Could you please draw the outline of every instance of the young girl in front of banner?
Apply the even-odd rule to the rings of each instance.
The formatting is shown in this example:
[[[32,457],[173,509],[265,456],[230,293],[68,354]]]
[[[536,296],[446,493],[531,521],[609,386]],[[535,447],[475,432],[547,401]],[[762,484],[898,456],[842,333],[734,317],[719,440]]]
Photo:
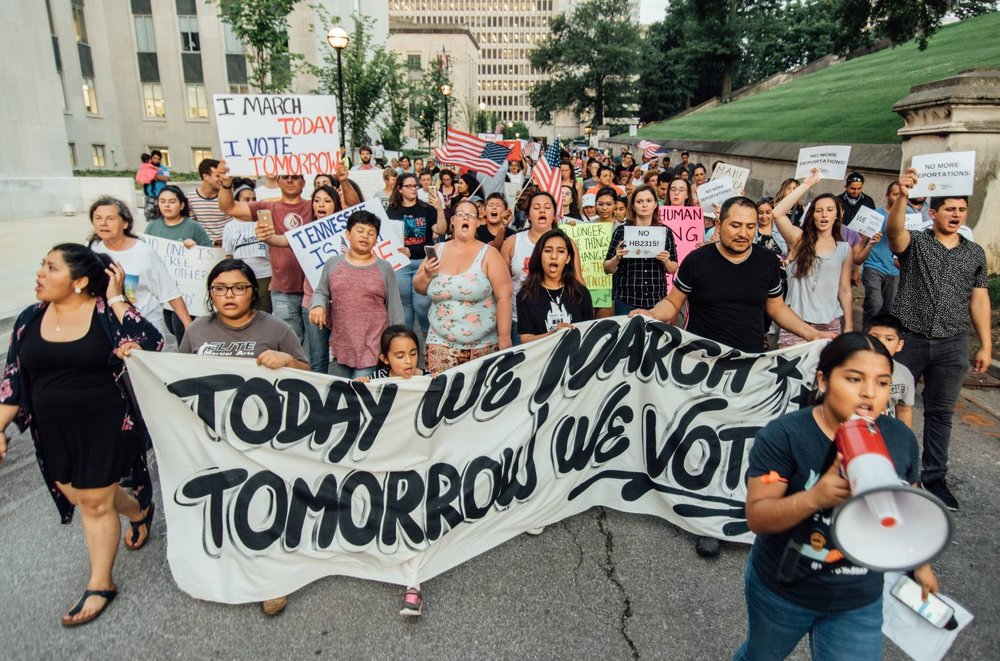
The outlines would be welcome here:
[[[373,379],[392,378],[400,378],[407,379],[425,374],[418,366],[419,358],[418,340],[414,330],[402,325],[391,325],[383,333],[380,340],[379,366],[371,377],[360,377],[355,381],[368,382]],[[423,601],[419,583],[405,587],[403,606],[399,614],[405,617],[421,616]]]

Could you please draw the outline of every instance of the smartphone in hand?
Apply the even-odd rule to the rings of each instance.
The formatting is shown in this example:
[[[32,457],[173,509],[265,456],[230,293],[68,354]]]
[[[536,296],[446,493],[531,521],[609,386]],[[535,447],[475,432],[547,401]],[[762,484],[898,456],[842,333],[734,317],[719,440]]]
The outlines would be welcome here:
[[[946,629],[953,629],[957,627],[957,621],[954,625],[954,609],[934,594],[929,594],[926,601],[922,600],[922,590],[920,585],[904,573],[891,590],[891,595],[936,627]]]
[[[268,209],[259,209],[257,212],[257,224],[263,227],[268,227],[273,229],[274,227],[272,211]]]
[[[424,245],[425,258],[429,259],[433,258],[437,258],[436,249],[432,246],[428,246]]]

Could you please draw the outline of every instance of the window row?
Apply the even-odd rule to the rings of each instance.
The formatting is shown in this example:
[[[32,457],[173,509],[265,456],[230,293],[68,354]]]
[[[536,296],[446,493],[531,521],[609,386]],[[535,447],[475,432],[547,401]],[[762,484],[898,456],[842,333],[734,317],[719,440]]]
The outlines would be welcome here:
[[[102,144],[91,144],[90,166],[94,168],[103,168],[108,167],[106,146]],[[192,163],[197,164],[207,158],[213,158],[212,147],[191,147]],[[162,153],[161,163],[167,167],[171,167],[170,149],[165,146],[147,145],[146,152],[157,150]],[[77,148],[75,143],[68,143],[70,164],[73,169],[78,169],[80,165],[77,154]]]

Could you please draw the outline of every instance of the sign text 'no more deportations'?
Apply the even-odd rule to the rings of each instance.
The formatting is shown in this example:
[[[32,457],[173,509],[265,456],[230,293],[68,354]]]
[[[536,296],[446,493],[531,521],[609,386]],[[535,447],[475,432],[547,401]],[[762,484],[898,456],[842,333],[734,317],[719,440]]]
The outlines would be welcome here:
[[[297,175],[334,172],[339,144],[335,97],[315,95],[214,95],[214,105],[222,155],[234,175],[259,176]]]

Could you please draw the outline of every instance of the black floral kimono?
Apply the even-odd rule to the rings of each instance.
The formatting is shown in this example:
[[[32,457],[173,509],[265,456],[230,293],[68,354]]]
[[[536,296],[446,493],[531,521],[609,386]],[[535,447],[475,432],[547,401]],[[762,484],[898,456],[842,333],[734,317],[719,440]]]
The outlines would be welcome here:
[[[33,423],[29,389],[21,374],[19,357],[23,333],[30,323],[43,314],[48,304],[40,303],[28,307],[19,316],[15,323],[11,334],[10,345],[0,385],[0,404],[15,405],[19,408],[15,422],[20,430],[30,429],[36,450],[36,458],[44,479],[64,524],[72,522],[74,507],[57,487],[47,470],[39,449],[37,427]],[[103,297],[98,297],[96,308],[101,327],[114,348],[128,342],[136,342],[142,349],[159,351],[163,345],[162,335],[152,324],[141,316],[134,307],[129,307],[121,324]],[[135,496],[144,511],[152,501],[152,486],[146,460],[146,452],[139,452],[132,468]],[[136,427],[136,420],[133,416],[123,377],[125,364],[112,352],[108,358],[108,364],[120,368],[116,375],[116,383],[126,404],[126,412],[122,422],[122,430],[130,430]],[[148,440],[148,433],[138,418],[139,432],[142,437]]]

